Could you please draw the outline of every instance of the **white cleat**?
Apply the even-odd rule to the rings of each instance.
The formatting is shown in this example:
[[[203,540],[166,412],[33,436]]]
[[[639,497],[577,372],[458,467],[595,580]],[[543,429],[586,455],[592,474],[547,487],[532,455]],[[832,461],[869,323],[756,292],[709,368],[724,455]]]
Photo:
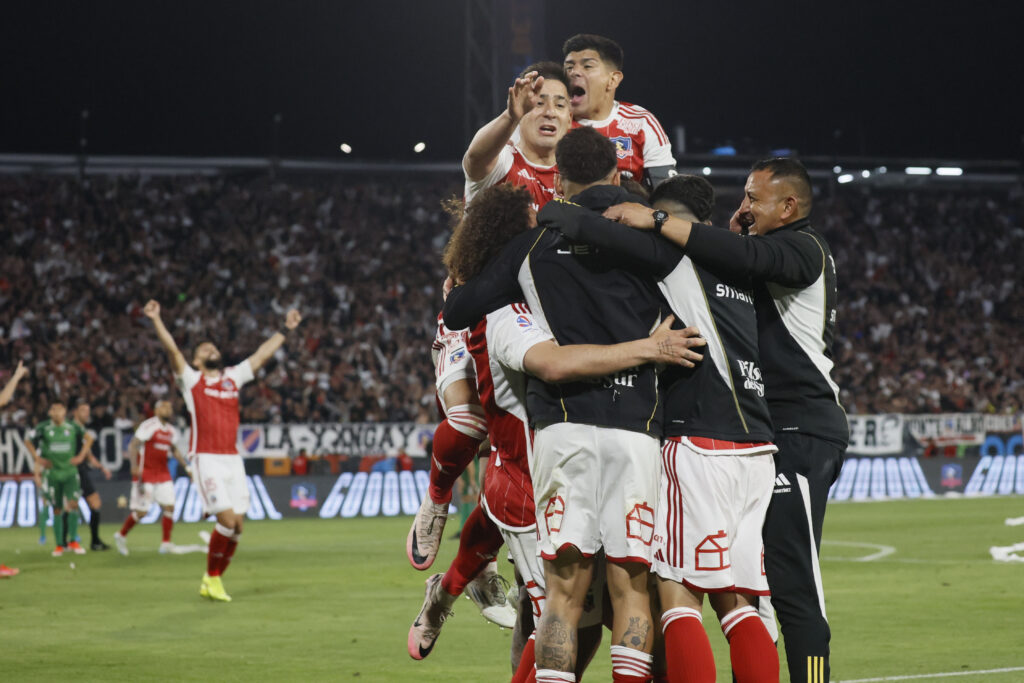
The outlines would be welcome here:
[[[175,553],[175,545],[170,542],[161,542],[158,552],[161,554]]]
[[[116,547],[119,553],[124,556],[128,556],[129,552],[126,541],[126,538],[118,531],[113,535],[113,539]]]
[[[466,586],[465,595],[475,603],[485,619],[503,628],[514,628],[518,612],[508,600],[508,594],[511,588],[507,579],[498,573],[484,570]]]
[[[417,512],[407,538],[407,557],[410,563],[415,569],[424,570],[432,565],[438,552],[448,514],[449,504],[434,504],[427,493],[424,498]]]

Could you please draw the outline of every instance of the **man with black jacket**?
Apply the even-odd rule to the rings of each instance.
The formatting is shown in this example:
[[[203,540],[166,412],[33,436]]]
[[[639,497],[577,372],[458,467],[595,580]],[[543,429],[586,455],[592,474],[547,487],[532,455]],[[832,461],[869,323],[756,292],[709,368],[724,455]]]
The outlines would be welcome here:
[[[835,265],[827,243],[809,224],[812,194],[808,171],[797,161],[780,157],[755,163],[746,183],[745,196],[733,220],[748,228],[748,237],[671,217],[657,225],[650,209],[638,204],[614,206],[604,215],[636,228],[656,229],[684,249],[693,262],[731,276],[749,278],[757,313],[761,369],[777,447],[775,489],[764,527],[765,569],[785,641],[790,677],[794,683],[829,681],[829,634],[818,557],[828,492],[840,471],[849,436],[847,417],[838,401],[838,387],[830,377],[837,297]]]
[[[612,657],[614,681],[642,680],[650,675],[653,638],[647,581],[655,519],[661,413],[656,369],[646,364],[597,380],[553,385],[529,378],[526,404],[535,432],[533,474],[541,554],[544,559],[547,590],[545,610],[537,630],[537,681],[575,681],[577,624],[594,571],[594,557],[603,547],[607,561],[607,580],[614,612]],[[536,319],[562,344],[615,344],[648,335],[663,318],[663,302],[652,279],[634,261],[566,238],[552,229],[537,228],[515,236],[480,276],[451,291],[444,308],[445,325],[457,329],[470,326],[485,313],[524,297]],[[559,193],[594,211],[637,198],[618,187],[617,157],[612,143],[589,127],[567,133],[556,149]]]

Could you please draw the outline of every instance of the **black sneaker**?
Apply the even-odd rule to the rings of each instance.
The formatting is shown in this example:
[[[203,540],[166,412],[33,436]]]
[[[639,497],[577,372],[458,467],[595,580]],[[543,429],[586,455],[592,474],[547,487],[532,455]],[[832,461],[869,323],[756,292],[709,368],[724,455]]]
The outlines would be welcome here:
[[[91,550],[96,551],[100,551],[109,550],[110,546],[99,540],[97,540],[91,544]]]

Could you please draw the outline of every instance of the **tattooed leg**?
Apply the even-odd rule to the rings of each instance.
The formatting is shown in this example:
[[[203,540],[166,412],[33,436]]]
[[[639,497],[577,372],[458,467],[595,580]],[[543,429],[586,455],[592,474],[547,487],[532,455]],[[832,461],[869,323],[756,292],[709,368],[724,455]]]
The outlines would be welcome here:
[[[651,607],[648,586],[648,570],[645,565],[634,563],[621,564],[607,563],[607,581],[614,612],[612,635],[612,643],[648,653],[652,650],[653,643]]]
[[[558,616],[552,614],[549,610],[545,610],[537,630],[536,657],[536,665],[538,669],[551,669],[559,671],[570,672],[574,671],[577,645],[576,625],[571,626]]]

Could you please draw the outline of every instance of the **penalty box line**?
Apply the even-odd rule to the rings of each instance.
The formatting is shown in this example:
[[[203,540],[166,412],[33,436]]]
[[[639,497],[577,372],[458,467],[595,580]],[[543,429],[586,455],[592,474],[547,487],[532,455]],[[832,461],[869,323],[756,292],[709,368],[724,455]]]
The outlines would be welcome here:
[[[957,677],[975,675],[998,674],[1024,671],[1024,666],[1020,667],[1014,667],[984,670],[949,672],[944,672],[928,674],[907,675],[856,679],[844,679],[835,683],[881,683],[891,681],[919,680],[945,678]]]

